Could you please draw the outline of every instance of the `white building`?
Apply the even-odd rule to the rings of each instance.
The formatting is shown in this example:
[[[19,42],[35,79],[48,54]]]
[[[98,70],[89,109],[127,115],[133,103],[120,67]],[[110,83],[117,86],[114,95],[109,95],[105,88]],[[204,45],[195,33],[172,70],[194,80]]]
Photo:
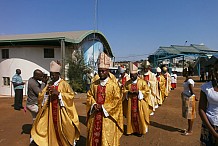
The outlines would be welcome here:
[[[93,68],[96,68],[97,57],[102,50],[112,58],[113,56],[111,49],[106,39],[102,33],[97,31],[75,31],[73,32],[58,32],[50,33],[32,34],[10,35],[1,35],[0,38],[0,95],[14,95],[13,87],[11,83],[12,76],[15,74],[15,70],[19,68],[22,71],[21,75],[24,81],[26,81],[31,77],[34,70],[39,69],[44,72],[49,74],[49,65],[52,60],[59,60],[62,62],[62,66],[66,66],[66,60],[73,57],[75,50],[82,50],[84,54],[84,59],[86,64]],[[26,85],[23,93],[26,95]],[[65,70],[62,71],[65,73]]]

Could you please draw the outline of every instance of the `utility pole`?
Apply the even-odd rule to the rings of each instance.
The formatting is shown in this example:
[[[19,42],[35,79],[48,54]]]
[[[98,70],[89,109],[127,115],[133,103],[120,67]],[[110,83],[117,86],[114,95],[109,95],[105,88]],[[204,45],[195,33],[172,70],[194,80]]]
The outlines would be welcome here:
[[[97,23],[98,9],[98,0],[95,0],[94,11],[94,34],[93,38],[94,36],[93,41],[93,63],[92,68],[93,66],[93,72],[95,68],[95,56],[94,58],[95,54],[95,43],[96,37],[95,32],[97,31],[98,27]]]

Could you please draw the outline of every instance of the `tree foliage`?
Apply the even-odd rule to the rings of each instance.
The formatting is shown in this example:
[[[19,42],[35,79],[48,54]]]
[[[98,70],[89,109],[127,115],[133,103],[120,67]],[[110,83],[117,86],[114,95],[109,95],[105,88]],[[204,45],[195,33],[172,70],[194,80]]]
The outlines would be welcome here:
[[[83,53],[80,51],[75,51],[77,52],[73,53],[73,57],[70,59],[68,59],[68,61],[69,67],[67,72],[67,76],[69,80],[69,83],[74,91],[79,92],[85,92],[85,87],[83,81],[83,75],[84,75],[87,68],[87,67],[84,62],[84,60]]]

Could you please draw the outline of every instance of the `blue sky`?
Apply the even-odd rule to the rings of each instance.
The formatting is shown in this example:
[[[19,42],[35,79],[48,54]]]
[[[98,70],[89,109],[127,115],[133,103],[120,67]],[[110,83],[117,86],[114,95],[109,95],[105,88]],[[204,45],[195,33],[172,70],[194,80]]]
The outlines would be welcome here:
[[[50,32],[72,31],[85,30],[90,30],[97,29],[103,33],[107,39],[112,49],[114,55],[117,61],[122,60],[133,60],[146,59],[148,55],[153,53],[161,46],[184,45],[186,40],[187,41],[186,45],[203,43],[210,48],[218,51],[218,0],[98,0],[97,21],[95,19],[95,4],[96,0],[12,0],[0,0],[0,35],[13,34],[43,33]]]

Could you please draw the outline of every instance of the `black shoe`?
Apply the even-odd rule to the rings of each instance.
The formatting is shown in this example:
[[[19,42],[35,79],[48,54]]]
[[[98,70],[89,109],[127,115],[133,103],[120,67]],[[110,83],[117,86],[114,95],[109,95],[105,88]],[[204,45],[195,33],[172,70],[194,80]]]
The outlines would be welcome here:
[[[14,108],[14,110],[19,110],[20,112],[20,108]]]
[[[24,109],[23,105],[21,108],[20,106],[20,109]]]
[[[142,137],[142,134],[138,134],[135,136],[139,137]]]
[[[132,134],[136,136],[138,137],[141,137],[143,135],[141,134],[140,134],[136,132]]]
[[[32,141],[29,146],[39,146],[33,141]]]

